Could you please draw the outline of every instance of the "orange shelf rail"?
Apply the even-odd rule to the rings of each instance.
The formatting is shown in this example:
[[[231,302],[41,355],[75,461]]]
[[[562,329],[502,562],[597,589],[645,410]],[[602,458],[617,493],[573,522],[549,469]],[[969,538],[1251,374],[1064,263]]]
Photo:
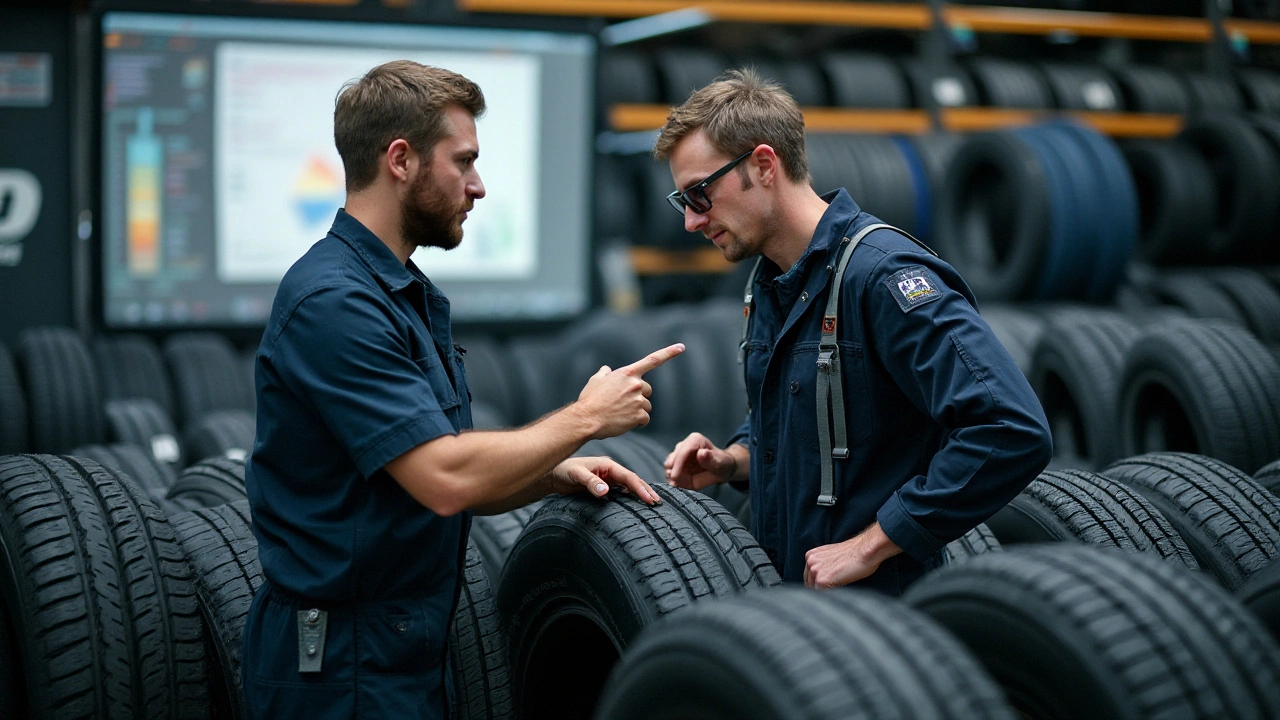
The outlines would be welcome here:
[[[728,272],[734,268],[733,264],[725,260],[720,250],[713,247],[701,249],[677,251],[643,246],[633,246],[628,249],[632,265],[637,275],[700,274]]]
[[[785,2],[709,0],[487,0],[456,0],[459,9],[470,12],[482,12],[616,18],[644,17],[689,8],[698,8],[716,20],[758,23],[831,25],[907,30],[928,30],[933,22],[928,7],[919,3],[816,2],[812,0]],[[1047,34],[1067,32],[1082,36],[1109,37],[1204,43],[1214,39],[1210,21],[1199,18],[974,6],[945,6],[942,12],[946,24],[979,32],[1022,34]],[[1233,19],[1223,22],[1226,33],[1259,44],[1280,44],[1280,23]]]
[[[1087,112],[1055,112],[993,108],[954,108],[941,111],[941,125],[944,130],[960,132],[988,130],[1003,127],[1025,125],[1057,115],[1071,117],[1093,127],[1100,132],[1114,137],[1172,137],[1183,128],[1183,118],[1177,115]],[[921,134],[931,132],[930,118],[925,110],[873,110],[826,108],[803,108],[807,129],[816,132],[844,132]],[[617,104],[609,108],[610,127],[617,131],[641,131],[657,129],[665,122],[668,110],[666,106],[642,104]]]

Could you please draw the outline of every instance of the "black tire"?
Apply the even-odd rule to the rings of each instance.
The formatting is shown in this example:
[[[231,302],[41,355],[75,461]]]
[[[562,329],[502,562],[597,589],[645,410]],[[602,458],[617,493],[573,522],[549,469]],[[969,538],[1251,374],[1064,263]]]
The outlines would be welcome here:
[[[1046,238],[1050,233],[1051,206],[1048,183],[1040,160],[1028,144],[1009,132],[977,133],[966,138],[959,147],[948,170],[938,209],[935,238],[936,250],[963,274],[979,301],[1021,300],[1037,297],[1046,255]]]
[[[159,349],[153,341],[146,336],[137,334],[120,334],[97,337],[93,342],[92,349],[104,400],[121,400],[137,398],[148,398],[159,404],[170,417],[173,413],[174,407],[169,375]]]
[[[101,395],[90,355],[79,335],[67,328],[41,327],[22,332],[16,356],[19,374],[23,381],[30,425],[29,448],[38,453],[61,453],[81,445],[102,442],[104,435]]]
[[[653,54],[663,100],[667,105],[679,105],[684,103],[692,92],[707,85],[724,71],[726,63],[723,57],[715,51],[689,47],[666,47]]]
[[[1206,159],[1188,143],[1176,139],[1164,140],[1127,140],[1121,147],[1134,179],[1139,208],[1139,229],[1137,255],[1147,262],[1159,264],[1195,263],[1200,260],[1200,246],[1204,237],[1214,229],[1218,202],[1212,172]]]
[[[169,519],[188,560],[196,572],[196,585],[206,629],[206,641],[215,663],[211,673],[211,687],[216,717],[238,720],[246,715],[241,672],[241,650],[243,630],[254,594],[265,580],[258,560],[256,540],[252,533],[248,500],[239,500],[232,503],[175,514]]]
[[[762,58],[758,55],[753,55],[741,59],[736,65],[740,67],[753,67],[760,78],[777,83],[792,96],[800,107],[824,107],[830,105],[827,82],[817,67],[804,60],[785,59],[781,60]]]
[[[1273,189],[1280,185],[1280,161],[1259,132],[1245,118],[1226,114],[1203,116],[1188,123],[1177,137],[1193,146],[1208,162],[1215,182],[1218,210],[1215,225],[1210,234],[1200,239],[1199,263],[1227,262],[1237,259],[1247,263],[1257,256],[1274,257],[1270,245],[1274,244],[1276,217]]]
[[[1220,322],[1184,320],[1157,324],[1142,334],[1128,350],[1117,402],[1121,456],[1168,450],[1204,454],[1251,473],[1280,455],[1280,363],[1244,328]]]
[[[1238,309],[1246,327],[1263,343],[1271,344],[1280,343],[1280,293],[1259,273],[1251,269],[1232,267],[1211,269],[1207,274],[1210,281],[1221,290]]]
[[[512,390],[519,412],[513,419],[514,424],[521,425],[535,420],[565,403],[569,395],[561,368],[565,360],[565,354],[559,340],[555,338],[529,336],[514,338],[508,341],[504,361],[512,383]],[[577,378],[580,384],[573,391],[575,397],[582,384],[586,383],[588,377]]]
[[[163,353],[174,387],[177,411],[175,417],[178,426],[184,430],[209,412],[235,409],[253,412],[255,405],[254,388],[247,378],[233,345],[224,336],[211,332],[192,331],[173,334],[164,342]]]
[[[504,349],[498,340],[482,335],[455,335],[455,342],[466,349],[463,357],[469,388],[474,403],[483,402],[497,409],[508,425],[515,423],[519,414],[514,397],[515,391],[511,386],[513,382],[502,358]]]
[[[1094,470],[1120,457],[1115,412],[1125,354],[1139,334],[1139,328],[1125,316],[1101,311],[1069,310],[1051,312],[1032,354],[1029,381],[1043,407],[1052,429],[1054,463],[1058,466]]]
[[[168,500],[175,505],[186,510],[214,507],[246,498],[245,479],[245,461],[221,457],[205,459],[190,466],[182,471],[167,495]]]
[[[501,576],[508,554],[529,521],[544,502],[540,500],[523,507],[514,509],[504,513],[489,516],[477,515],[473,517],[470,535],[471,540],[476,547],[486,572],[492,584],[496,587]]]
[[[468,544],[457,608],[450,631],[449,648],[451,655],[458,720],[506,720],[514,717],[508,663],[508,644],[496,610],[489,577],[483,566],[479,551],[474,544]]]
[[[1190,103],[1191,113],[1239,112],[1244,109],[1244,98],[1239,87],[1228,77],[1221,77],[1203,72],[1183,72],[1178,75],[1185,85]]]
[[[1203,269],[1169,269],[1162,273],[1149,288],[1159,302],[1185,311],[1189,317],[1224,321],[1246,328],[1246,319],[1242,310],[1219,285],[1211,281]]]
[[[866,720],[890,718],[1012,719],[1014,715],[995,684],[970,653],[935,622],[903,604],[867,592],[845,591],[824,593],[798,588],[777,588],[697,606],[647,628],[614,669],[595,717],[599,720],[793,720]]]
[[[650,436],[632,432],[620,436],[588,441],[573,456],[578,457],[603,456],[611,458],[632,471],[651,484],[665,484],[665,470],[663,465],[667,452],[666,447]]]
[[[187,456],[197,461],[214,457],[226,457],[243,461],[252,451],[256,433],[256,418],[253,412],[242,410],[221,410],[207,413],[188,426],[183,437]]]
[[[1010,549],[928,574],[907,591],[906,601],[935,619],[971,649],[1000,684],[1017,711],[1032,718],[1151,718],[1156,717],[1265,719],[1280,716],[1280,649],[1255,619],[1225,592],[1197,574],[1148,556],[1086,546],[1055,544]]]
[[[614,495],[608,501],[576,496],[550,498],[525,528],[508,557],[497,592],[497,604],[510,636],[513,689],[519,714],[525,718],[589,718],[611,666],[641,629],[696,602],[731,595],[761,583],[761,575],[740,576],[733,570],[743,559],[728,559],[717,544],[707,541],[707,533],[719,529],[696,526],[672,499],[680,489],[657,487],[667,501],[652,508],[627,495]],[[566,694],[552,677],[561,675],[562,658],[575,661],[575,691]]]
[[[1048,63],[1041,66],[1058,107],[1064,109],[1101,112],[1114,112],[1124,110],[1123,93],[1113,77],[1105,70],[1098,66],[1075,65],[1059,63]]]
[[[926,108],[934,106],[942,108],[976,106],[979,101],[978,92],[969,73],[958,65],[950,65],[937,70],[928,62],[920,58],[912,57],[906,57],[899,59],[911,90],[915,107]]]
[[[0,457],[0,537],[4,564],[0,592],[17,642],[20,693],[0,698],[0,716],[32,718],[205,718],[210,714],[201,620],[191,571],[163,514],[131,480],[88,459],[42,455]]]
[[[74,449],[69,455],[87,458],[105,467],[110,468],[131,478],[158,505],[163,509],[167,503],[166,497],[169,490],[176,480],[177,474],[171,465],[157,461],[145,448],[129,444],[119,443],[107,445],[89,445]]]
[[[1247,108],[1256,112],[1271,113],[1280,112],[1280,76],[1273,72],[1259,68],[1241,68],[1236,71],[1236,76],[1245,97]]]
[[[1280,643],[1280,561],[1275,561],[1253,575],[1235,591],[1234,596],[1258,618],[1276,640]]]
[[[1054,107],[1054,100],[1045,78],[1032,66],[1024,63],[993,57],[973,57],[966,63],[976,85],[982,105],[994,107],[1034,109],[1048,109]]]
[[[736,362],[736,350],[741,330],[741,303],[699,305],[674,305],[665,307],[655,319],[655,341],[659,346],[682,341],[687,348],[672,364],[681,396],[680,417],[677,424],[658,441],[663,445],[658,454],[664,458],[672,445],[696,430],[717,441],[730,436],[740,425],[746,410],[741,368]],[[660,473],[654,480],[663,480]],[[721,317],[719,310],[728,311]]]
[[[28,424],[28,417],[26,401],[12,356],[2,343],[0,345],[0,455],[14,454],[25,452],[29,449]]]
[[[167,412],[154,400],[146,398],[107,400],[104,405],[108,442],[137,445],[148,450],[156,460],[178,468],[185,464],[182,445],[178,441],[175,427]]]
[[[938,208],[947,169],[961,140],[958,133],[930,133],[928,134],[892,138],[912,171],[915,189],[916,207],[915,235],[924,243],[933,243]]]
[[[763,548],[735,514],[713,499],[699,492],[684,490],[659,483],[654,485],[655,491],[668,503],[687,517],[693,525],[701,531],[707,544],[722,558],[722,564],[741,588],[775,586],[781,584],[781,578]]]
[[[882,55],[870,53],[842,52],[829,52],[820,57],[819,64],[824,71],[831,89],[832,106],[848,108],[907,108],[912,106],[910,89],[900,67],[890,59]]]
[[[1145,113],[1175,114],[1186,115],[1191,104],[1186,89],[1175,73],[1162,67],[1127,65],[1111,69],[1125,98],[1124,105],[1130,112]]]
[[[860,206],[880,218],[885,222],[913,234],[917,231],[917,193],[912,171],[906,158],[891,137],[877,135],[851,133],[834,136],[851,163],[851,171],[861,176],[862,189],[854,197]]]
[[[1126,485],[1141,494],[1157,508],[1183,538],[1202,569],[1212,574],[1227,589],[1237,588],[1251,575],[1280,557],[1280,506],[1272,495],[1239,470],[1207,457],[1181,453],[1154,453],[1118,461],[1103,469],[1103,474]]]
[[[1267,464],[1254,473],[1253,479],[1268,490],[1274,495],[1280,495],[1280,458]]]
[[[1030,543],[1068,541],[1113,548],[1133,553],[1148,553],[1196,571],[1200,567],[1185,541],[1160,511],[1139,493],[1102,475],[1069,469],[1044,472],[1008,504],[986,522],[1004,547]]]
[[[943,560],[946,565],[958,564],[970,558],[992,552],[997,552],[1003,549],[1000,542],[987,524],[982,523],[959,538],[947,544],[943,551]]]

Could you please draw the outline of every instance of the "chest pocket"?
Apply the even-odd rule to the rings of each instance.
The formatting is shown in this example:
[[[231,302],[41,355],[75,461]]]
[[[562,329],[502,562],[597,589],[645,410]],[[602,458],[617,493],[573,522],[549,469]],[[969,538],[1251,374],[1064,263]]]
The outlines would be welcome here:
[[[470,390],[465,368],[464,353],[455,345],[451,354],[453,371],[456,384],[460,391],[455,393],[459,401],[459,417],[462,424],[459,429],[471,429],[473,425],[473,419],[471,413],[471,404],[472,396]]]
[[[456,428],[460,428],[462,402],[453,387],[439,356],[430,346],[423,357],[417,358],[415,362],[427,378],[435,399],[446,416]],[[460,367],[461,363],[455,360],[455,367]]]
[[[793,435],[805,448],[817,454],[819,447],[818,428],[815,419],[817,411],[817,365],[819,353],[819,343],[815,341],[797,343],[793,349],[785,381],[780,389],[787,397],[783,404],[787,409],[787,421]],[[871,408],[866,360],[863,346],[856,342],[841,340],[836,343],[839,348],[848,445],[854,447],[863,444],[871,435]]]

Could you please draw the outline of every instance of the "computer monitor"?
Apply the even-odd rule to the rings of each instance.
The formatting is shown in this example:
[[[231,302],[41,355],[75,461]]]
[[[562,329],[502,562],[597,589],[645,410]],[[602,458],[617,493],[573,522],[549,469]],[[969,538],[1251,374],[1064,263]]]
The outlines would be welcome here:
[[[345,196],[343,168],[333,142],[333,102],[342,85],[384,61],[403,58],[454,70],[480,84],[489,108],[477,124],[481,152],[477,167],[488,191],[466,220],[462,245],[455,250],[423,249],[413,259],[451,298],[453,317],[461,321],[563,320],[584,311],[589,301],[591,172],[596,41],[590,33],[412,24],[390,24],[286,18],[114,11],[101,13],[101,222],[102,320],[108,329],[251,327],[265,324],[278,281],[291,264],[326,233]]]

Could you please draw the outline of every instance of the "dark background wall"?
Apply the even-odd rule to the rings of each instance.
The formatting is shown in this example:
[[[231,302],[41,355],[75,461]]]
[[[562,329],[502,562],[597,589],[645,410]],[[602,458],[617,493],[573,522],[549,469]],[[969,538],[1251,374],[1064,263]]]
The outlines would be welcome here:
[[[73,237],[70,184],[70,90],[71,84],[70,9],[57,3],[24,5],[0,4],[0,341],[12,343],[21,329],[39,325],[73,325],[72,259]],[[16,216],[32,199],[21,182],[11,182],[16,177],[26,177],[14,170],[27,172],[37,180],[42,198],[36,222],[23,237],[7,237],[15,228]]]

